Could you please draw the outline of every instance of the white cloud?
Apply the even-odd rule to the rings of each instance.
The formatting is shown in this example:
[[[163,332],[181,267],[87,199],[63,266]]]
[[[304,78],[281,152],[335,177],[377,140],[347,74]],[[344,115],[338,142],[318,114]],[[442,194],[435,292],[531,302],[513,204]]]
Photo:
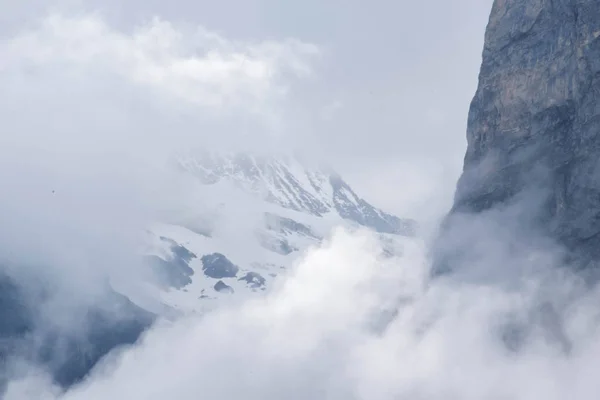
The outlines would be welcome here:
[[[369,331],[381,307],[390,307],[399,295],[409,296],[419,289],[421,269],[407,270],[373,256],[380,251],[376,239],[364,232],[352,234],[339,230],[330,243],[309,253],[298,265],[294,273],[268,297],[206,315],[155,328],[139,347],[128,350],[104,365],[89,381],[59,397],[63,399],[101,399],[109,397],[127,397],[145,400],[171,398],[194,399],[200,396],[227,399],[271,399],[280,398],[301,399],[329,392],[329,398],[336,399],[348,389],[351,394],[355,389],[336,386],[349,384],[345,363],[351,360],[355,351],[370,335]],[[22,390],[41,384],[40,382],[15,383],[6,399],[17,400]],[[408,243],[406,260],[418,266],[421,247]]]
[[[294,40],[251,42],[235,41],[201,28],[188,28],[157,19],[130,31],[116,29],[99,16],[87,14],[79,17],[51,16],[0,41],[0,119],[3,125],[0,140],[0,185],[6,195],[0,197],[0,262],[27,266],[74,288],[85,299],[90,291],[104,281],[100,278],[108,272],[133,278],[138,274],[136,250],[142,230],[166,210],[176,209],[189,193],[187,183],[176,179],[169,167],[169,158],[179,151],[200,147],[238,146],[249,149],[269,146],[273,121],[284,121],[285,103],[296,80],[311,74],[311,60],[319,52],[315,46]]]
[[[21,34],[3,45],[4,70],[27,63],[32,67],[53,65],[87,72],[98,70],[117,74],[138,84],[157,90],[159,95],[167,95],[199,105],[217,108],[242,107],[259,112],[272,101],[285,94],[287,87],[286,76],[305,76],[311,73],[310,59],[319,53],[319,49],[314,45],[292,40],[249,43],[232,41],[203,28],[189,29],[179,27],[158,18],[129,32],[120,31],[108,25],[97,14],[77,18],[54,15],[44,19],[38,29]]]
[[[425,247],[418,242],[407,242],[404,256],[393,260],[380,260],[376,242],[365,233],[338,231],[329,244],[308,254],[298,263],[296,272],[267,297],[153,329],[140,345],[113,355],[87,382],[56,397],[49,392],[46,398],[64,400],[126,398],[149,400],[171,398],[185,399],[208,398],[258,400],[321,398],[335,400],[449,399],[476,400],[483,398],[518,399],[544,398],[554,400],[574,397],[585,400],[596,398],[598,384],[591,371],[595,370],[599,349],[597,291],[581,297],[581,287],[568,276],[530,276],[519,290],[492,284],[484,285],[448,280],[428,281],[428,264]],[[556,328],[535,316],[541,303],[549,299],[560,312],[560,327],[571,342],[571,349],[565,352],[556,336]],[[510,352],[502,341],[502,331],[510,321],[523,323],[529,332],[519,352]],[[13,383],[6,400],[25,400],[34,386],[43,392],[43,381],[35,378]],[[394,304],[399,305],[397,316],[387,326],[376,318]],[[493,255],[507,262],[524,260],[512,254]],[[494,241],[492,233],[486,240]]]

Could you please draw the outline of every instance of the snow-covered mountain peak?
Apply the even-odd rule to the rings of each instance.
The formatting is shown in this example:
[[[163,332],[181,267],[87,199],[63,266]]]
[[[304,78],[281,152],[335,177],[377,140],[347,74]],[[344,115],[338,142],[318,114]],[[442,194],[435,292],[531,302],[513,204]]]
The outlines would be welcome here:
[[[213,184],[225,180],[235,183],[244,189],[260,196],[265,200],[293,210],[305,212],[320,216],[330,211],[332,204],[331,200],[332,196],[328,174],[320,170],[308,171],[302,164],[292,157],[286,156],[276,157],[243,153],[220,153],[203,151],[180,158],[179,162],[181,167],[195,176],[205,184]]]
[[[320,217],[332,213],[363,226],[385,233],[408,235],[414,234],[416,226],[414,221],[398,218],[375,207],[357,195],[341,176],[330,168],[301,161],[298,157],[259,155],[244,153],[221,153],[206,151],[200,151],[193,154],[189,154],[179,159],[179,166],[199,179],[203,184],[211,185],[224,181],[231,182],[245,191],[283,208],[309,214]]]
[[[341,176],[329,168],[306,162],[295,156],[283,156],[197,151],[179,157],[176,164],[185,181],[194,186],[195,197],[169,221],[160,221],[149,229],[149,235],[146,261],[156,278],[148,287],[158,287],[161,294],[159,302],[170,308],[184,312],[195,312],[209,309],[219,304],[263,293],[271,288],[275,280],[292,268],[296,259],[310,247],[317,246],[338,226],[353,228],[370,228],[379,236],[383,258],[402,254],[403,243],[416,233],[415,221],[398,218],[375,207],[358,195]]]

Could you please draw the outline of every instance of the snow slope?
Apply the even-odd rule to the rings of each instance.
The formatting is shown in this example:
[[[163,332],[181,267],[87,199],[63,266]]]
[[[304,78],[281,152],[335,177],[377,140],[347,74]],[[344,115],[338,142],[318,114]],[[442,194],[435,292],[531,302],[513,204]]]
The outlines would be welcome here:
[[[387,255],[400,255],[402,239],[414,235],[416,227],[415,221],[398,218],[373,206],[357,195],[339,175],[325,168],[311,168],[293,157],[281,157],[205,152],[184,155],[177,160],[177,166],[181,174],[191,177],[198,188],[199,200],[167,222],[157,223],[148,230],[146,258],[156,278],[148,287],[149,292],[159,287],[160,302],[169,308],[184,313],[205,311],[225,302],[238,301],[266,292],[278,278],[293,266],[294,260],[308,248],[319,244],[335,226],[365,227],[378,232]]]

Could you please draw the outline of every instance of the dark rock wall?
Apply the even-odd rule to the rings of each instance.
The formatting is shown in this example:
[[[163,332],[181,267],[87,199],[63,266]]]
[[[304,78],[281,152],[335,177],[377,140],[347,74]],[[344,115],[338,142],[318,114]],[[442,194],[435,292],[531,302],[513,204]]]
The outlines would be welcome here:
[[[536,201],[525,202],[529,208],[526,212],[545,232],[588,260],[600,259],[600,0],[495,0],[486,33],[478,88],[471,105],[468,120],[468,148],[464,162],[464,172],[459,181],[452,214],[477,213],[523,200],[529,193]]]
[[[102,358],[115,348],[135,343],[143,332],[153,324],[155,316],[137,306],[126,297],[108,288],[97,305],[81,308],[76,302],[63,304],[58,308],[52,308],[57,317],[66,313],[76,315],[72,320],[77,321],[76,326],[63,326],[52,322],[55,315],[44,311],[44,304],[53,294],[44,285],[34,281],[21,282],[3,274],[0,268],[0,398],[8,380],[14,377],[18,370],[13,363],[24,361],[41,367],[49,373],[57,384],[66,387],[81,381]]]

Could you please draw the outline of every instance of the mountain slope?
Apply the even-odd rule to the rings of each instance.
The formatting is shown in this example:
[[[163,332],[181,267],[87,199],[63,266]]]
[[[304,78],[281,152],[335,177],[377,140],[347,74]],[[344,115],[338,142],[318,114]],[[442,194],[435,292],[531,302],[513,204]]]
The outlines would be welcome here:
[[[155,224],[148,232],[147,254],[158,279],[146,289],[151,293],[158,282],[162,289],[161,302],[183,312],[200,312],[225,301],[235,301],[267,291],[278,277],[286,272],[301,253],[308,248],[319,244],[335,226],[342,225],[355,228],[367,228],[378,232],[387,255],[400,254],[402,240],[415,234],[416,223],[411,220],[398,218],[375,207],[357,195],[339,175],[324,168],[308,168],[296,158],[203,152],[197,152],[177,159],[178,170],[198,186],[198,202],[191,205],[189,210],[179,213],[169,221]]]
[[[96,304],[53,303],[57,295],[68,297],[70,288],[61,287],[59,294],[48,280],[15,278],[5,273],[4,266],[0,265],[0,396],[6,388],[7,381],[18,376],[20,370],[14,366],[23,362],[34,363],[44,367],[58,385],[66,387],[81,381],[96,364],[114,348],[134,344],[143,332],[154,323],[155,315],[137,306],[126,297],[108,287],[103,290]],[[57,320],[66,315],[73,319],[69,325]]]

